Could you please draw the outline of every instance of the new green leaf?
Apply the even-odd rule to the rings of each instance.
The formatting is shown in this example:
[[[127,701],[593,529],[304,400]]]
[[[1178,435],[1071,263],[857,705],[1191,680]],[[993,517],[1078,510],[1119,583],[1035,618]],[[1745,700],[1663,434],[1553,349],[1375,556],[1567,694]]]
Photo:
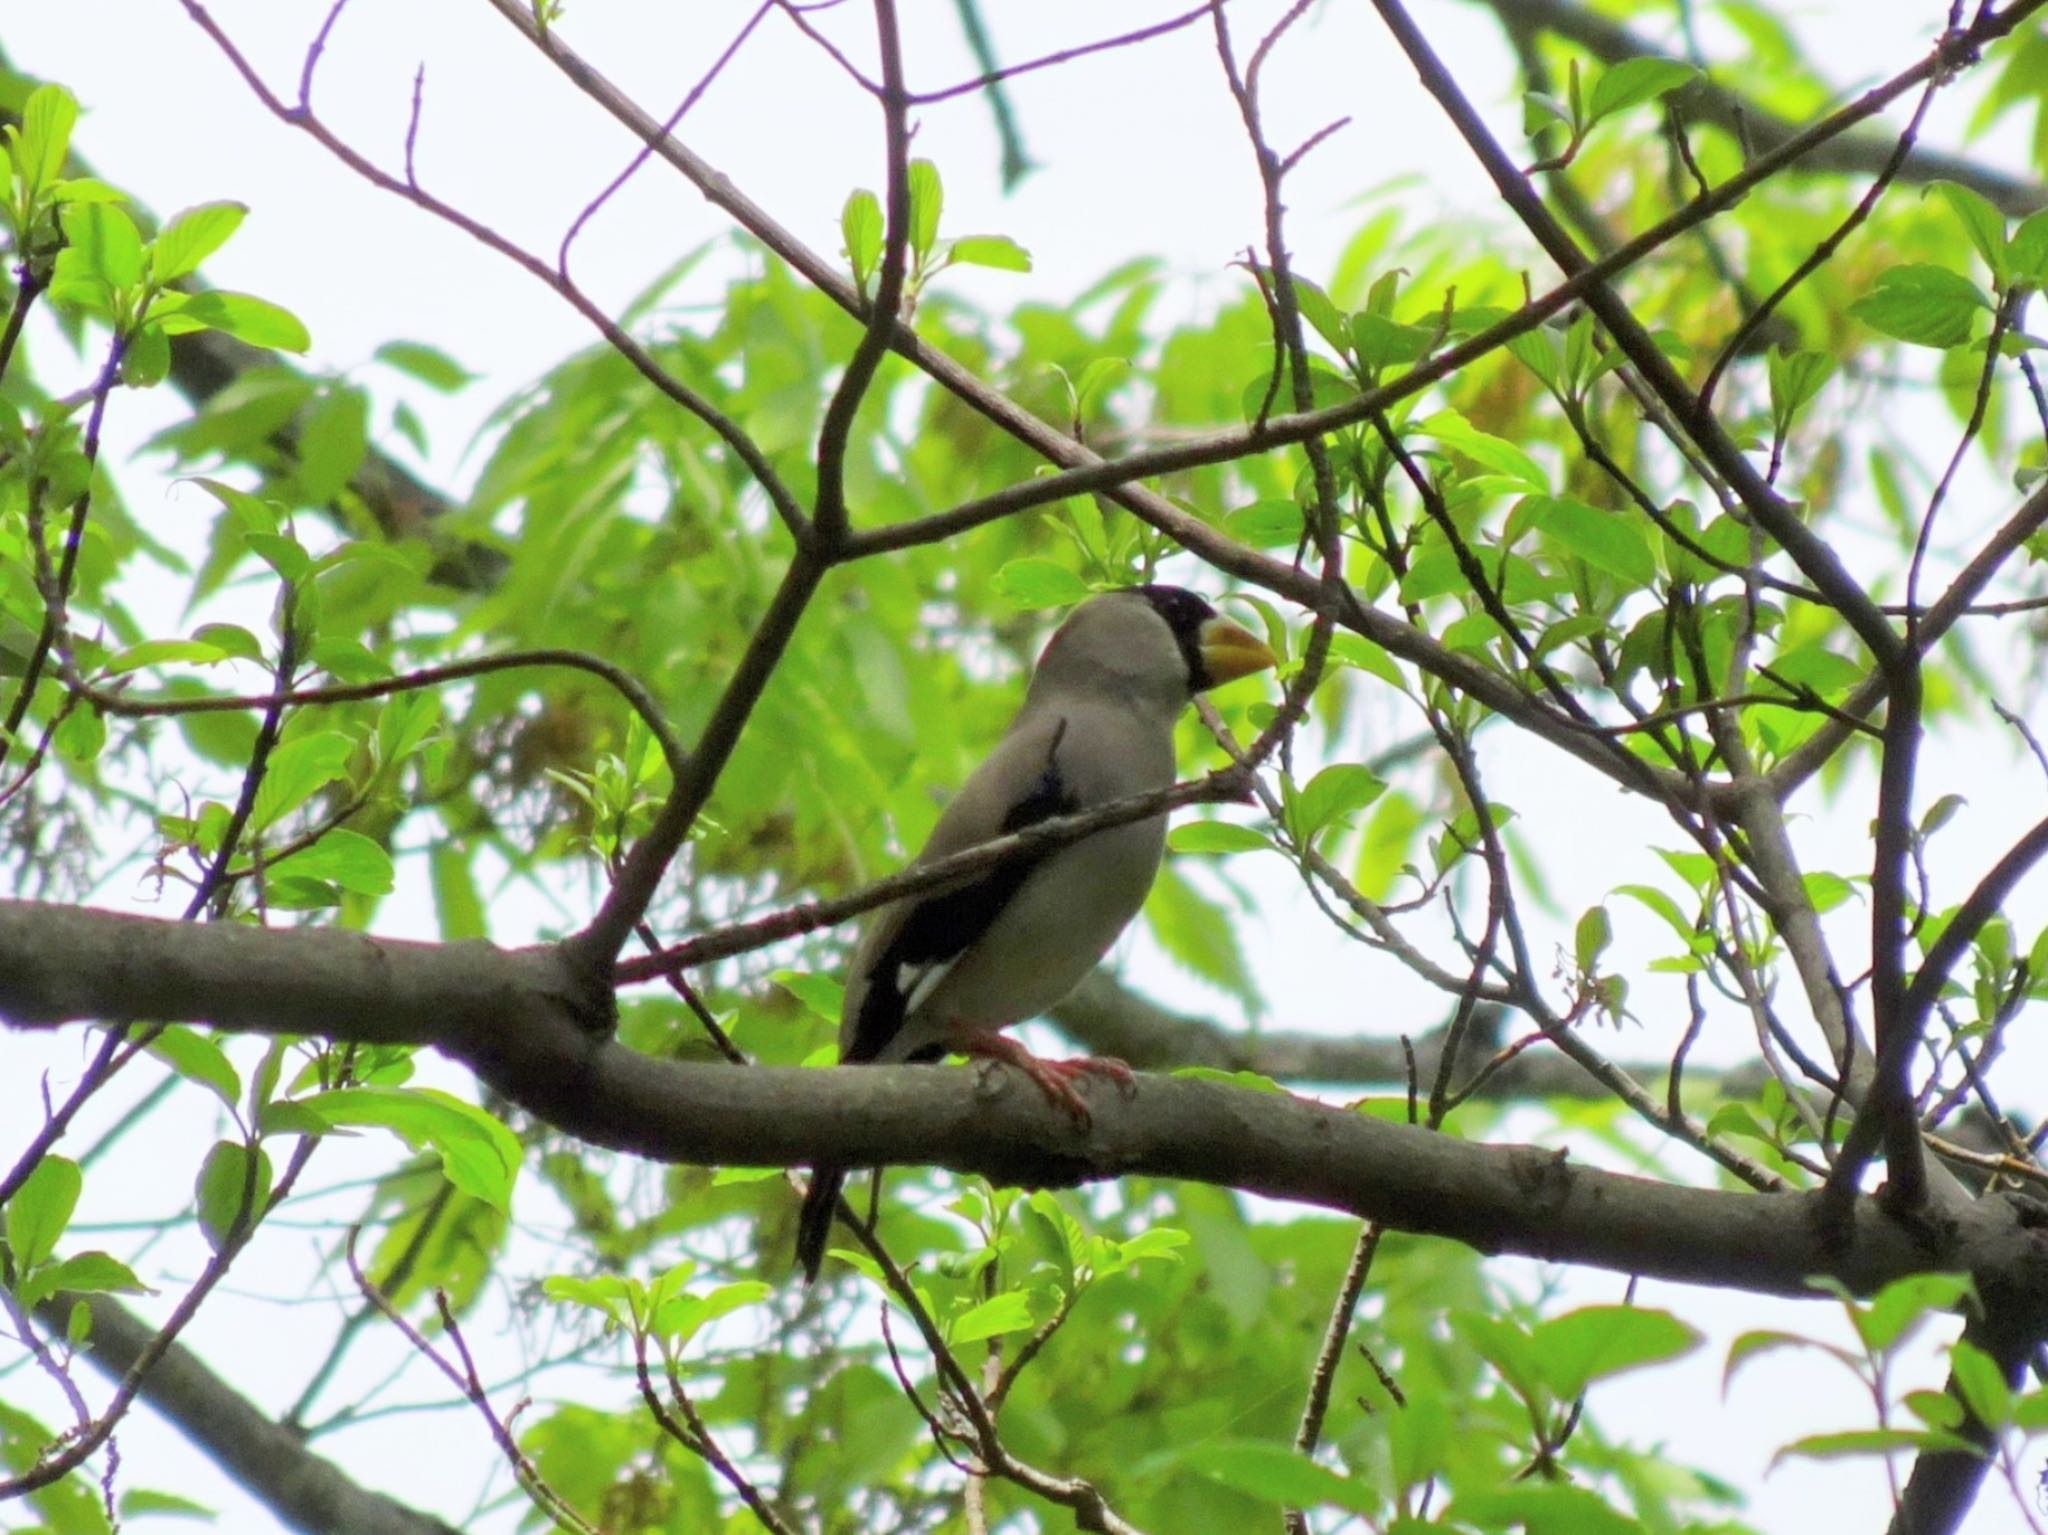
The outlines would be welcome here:
[[[7,1203],[5,1229],[16,1273],[30,1271],[50,1256],[69,1222],[82,1189],[82,1175],[78,1164],[64,1157],[45,1154]]]

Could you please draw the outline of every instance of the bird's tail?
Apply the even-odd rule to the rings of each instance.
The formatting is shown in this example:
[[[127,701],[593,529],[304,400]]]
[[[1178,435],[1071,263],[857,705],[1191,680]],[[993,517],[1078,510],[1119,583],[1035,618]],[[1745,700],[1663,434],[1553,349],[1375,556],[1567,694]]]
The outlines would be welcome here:
[[[807,1283],[816,1281],[820,1270],[847,1172],[844,1168],[821,1166],[814,1169],[799,1217],[796,1254]]]

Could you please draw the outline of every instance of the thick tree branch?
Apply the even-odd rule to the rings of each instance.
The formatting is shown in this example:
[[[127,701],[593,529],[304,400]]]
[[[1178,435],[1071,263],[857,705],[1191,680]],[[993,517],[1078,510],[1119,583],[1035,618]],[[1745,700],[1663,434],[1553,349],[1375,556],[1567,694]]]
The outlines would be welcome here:
[[[144,1375],[139,1395],[289,1528],[315,1535],[344,1530],[350,1535],[457,1535],[454,1527],[356,1483],[330,1461],[310,1449],[302,1437],[279,1425],[181,1344],[173,1343]],[[74,1302],[83,1301],[92,1311],[92,1328],[84,1354],[109,1379],[121,1380],[150,1347],[156,1330],[109,1296],[59,1294],[38,1308],[42,1322],[61,1335]]]
[[[511,1102],[587,1142],[667,1162],[732,1165],[937,1165],[1010,1183],[1063,1184],[1135,1173],[1191,1179],[1357,1214],[1397,1229],[1452,1238],[1479,1248],[1762,1293],[1805,1295],[1808,1276],[1828,1273],[1859,1292],[1912,1272],[1962,1269],[2031,1304],[2048,1302],[2048,1247],[2012,1199],[1982,1200],[1939,1227],[1893,1221],[1872,1200],[1858,1199],[1842,1224],[1823,1224],[1817,1194],[1754,1195],[1678,1186],[1575,1166],[1562,1151],[1474,1144],[1295,1098],[1197,1081],[1145,1076],[1130,1099],[1105,1096],[1085,1129],[1008,1073],[923,1067],[749,1068],[655,1060],[618,1045],[605,1025],[604,997],[578,988],[576,967],[553,948],[502,951],[481,943],[430,945],[378,940],[349,932],[177,924],[45,903],[0,902],[0,1017],[18,1027],[145,1018],[205,1022],[228,1030],[434,1047],[466,1065]]]

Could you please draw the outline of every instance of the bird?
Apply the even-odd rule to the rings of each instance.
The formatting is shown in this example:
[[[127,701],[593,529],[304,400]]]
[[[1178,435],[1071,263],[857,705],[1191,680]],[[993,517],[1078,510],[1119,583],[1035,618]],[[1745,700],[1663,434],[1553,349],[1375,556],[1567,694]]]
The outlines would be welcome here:
[[[867,920],[847,968],[838,1050],[842,1064],[925,1063],[955,1053],[992,1058],[1016,1068],[1080,1123],[1090,1116],[1074,1080],[1105,1075],[1128,1091],[1132,1076],[1124,1063],[1107,1059],[1043,1060],[1000,1032],[1050,1009],[1090,972],[1142,906],[1163,858],[1166,817],[1163,813],[1096,832],[1062,847],[1024,852],[980,873],[877,908]],[[1174,723],[1197,693],[1277,664],[1266,643],[1187,588],[1145,583],[1098,594],[1076,607],[1043,647],[1019,711],[994,749],[951,799],[912,868],[1049,819],[1081,812],[1174,782]],[[797,1256],[808,1283],[818,1275],[847,1168],[815,1167],[798,1221]]]

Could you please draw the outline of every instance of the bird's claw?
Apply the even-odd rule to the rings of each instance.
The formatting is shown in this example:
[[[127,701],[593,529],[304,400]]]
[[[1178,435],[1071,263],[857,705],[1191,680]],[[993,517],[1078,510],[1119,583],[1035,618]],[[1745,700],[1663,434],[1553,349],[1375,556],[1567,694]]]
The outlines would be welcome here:
[[[1051,1061],[1037,1056],[1009,1037],[995,1033],[972,1033],[957,1039],[958,1047],[968,1055],[998,1061],[1016,1068],[1038,1087],[1053,1107],[1064,1110],[1083,1129],[1092,1124],[1092,1115],[1076,1084],[1078,1079],[1091,1076],[1107,1077],[1115,1083],[1120,1096],[1128,1099],[1136,1093],[1135,1075],[1124,1061],[1108,1057],[1082,1057]]]

